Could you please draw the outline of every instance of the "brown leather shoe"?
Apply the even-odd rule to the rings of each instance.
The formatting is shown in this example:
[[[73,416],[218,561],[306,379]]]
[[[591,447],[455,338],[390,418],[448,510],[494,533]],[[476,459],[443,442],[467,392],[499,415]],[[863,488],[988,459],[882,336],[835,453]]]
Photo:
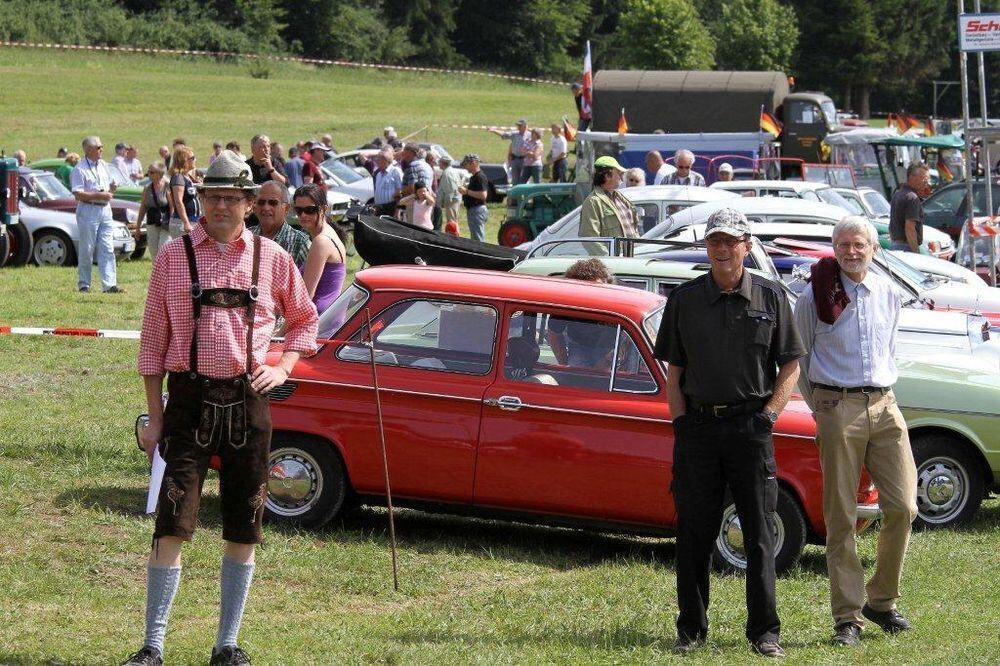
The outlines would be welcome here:
[[[673,645],[672,648],[673,653],[679,655],[685,655],[704,645],[705,641],[704,638],[698,637],[693,638],[685,636],[678,636]]]
[[[908,630],[912,628],[911,623],[903,617],[897,609],[893,608],[887,611],[876,611],[867,604],[862,609],[862,615],[867,619],[879,626],[882,630],[888,633],[893,634]]]
[[[751,645],[754,651],[761,656],[771,658],[784,658],[786,654],[777,641],[764,640],[764,641],[753,642]]]
[[[845,622],[836,626],[834,635],[832,638],[832,643],[837,646],[846,647],[851,647],[856,646],[860,643],[861,627],[852,622]]]

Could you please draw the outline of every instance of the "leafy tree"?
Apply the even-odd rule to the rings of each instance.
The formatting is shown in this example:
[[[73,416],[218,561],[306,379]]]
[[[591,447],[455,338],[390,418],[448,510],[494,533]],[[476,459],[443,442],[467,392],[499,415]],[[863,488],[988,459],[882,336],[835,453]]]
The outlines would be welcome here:
[[[383,14],[393,27],[404,27],[409,40],[415,50],[413,60],[437,66],[452,66],[468,63],[465,59],[458,55],[452,42],[451,37],[456,28],[455,15],[458,4],[458,0],[385,0]]]
[[[794,10],[775,0],[730,0],[721,6],[721,21],[709,24],[717,43],[717,69],[724,70],[767,71],[789,71],[799,35],[798,25]]]
[[[358,61],[377,62],[387,64],[401,63],[413,55],[417,51],[408,40],[405,27],[388,28],[377,6],[365,6],[358,3],[348,1],[340,4],[331,22],[330,39],[324,57]]]
[[[621,45],[618,65],[632,69],[699,70],[711,69],[715,63],[715,43],[707,28],[702,23],[695,8],[686,0],[630,0],[619,22],[618,39]]]

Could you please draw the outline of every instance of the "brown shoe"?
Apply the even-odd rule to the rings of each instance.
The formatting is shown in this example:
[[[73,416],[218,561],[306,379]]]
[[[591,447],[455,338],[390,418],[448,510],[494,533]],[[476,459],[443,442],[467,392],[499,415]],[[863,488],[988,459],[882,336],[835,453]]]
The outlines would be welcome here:
[[[114,285],[106,290],[102,293],[125,293],[125,289],[120,287],[116,285]]]
[[[834,645],[844,647],[852,647],[860,644],[861,627],[852,622],[844,622],[836,627],[832,642]]]
[[[897,609],[893,608],[887,611],[876,611],[867,604],[862,609],[862,615],[867,619],[879,626],[884,631],[888,633],[893,634],[908,630],[912,628],[911,623],[902,616]]]
[[[786,654],[777,641],[764,640],[751,643],[754,652],[764,657],[773,658],[784,658]]]

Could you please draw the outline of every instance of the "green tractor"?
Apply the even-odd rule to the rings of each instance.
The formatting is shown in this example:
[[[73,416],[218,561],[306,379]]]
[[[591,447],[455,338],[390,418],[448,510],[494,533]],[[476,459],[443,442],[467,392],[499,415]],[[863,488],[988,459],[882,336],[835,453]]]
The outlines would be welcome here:
[[[577,195],[576,183],[548,183],[546,184],[523,184],[512,187],[506,197],[507,205],[505,218],[498,232],[498,243],[503,246],[514,247],[534,239],[542,230],[580,205]]]

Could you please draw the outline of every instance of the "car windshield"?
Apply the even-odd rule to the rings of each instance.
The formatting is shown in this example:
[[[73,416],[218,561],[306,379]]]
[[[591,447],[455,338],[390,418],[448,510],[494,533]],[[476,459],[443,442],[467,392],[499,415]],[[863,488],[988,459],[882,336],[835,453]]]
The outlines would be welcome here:
[[[132,186],[133,184],[132,180],[113,164],[108,163],[107,166],[109,173],[112,179],[117,186]]]
[[[651,345],[655,345],[655,341],[659,330],[664,310],[665,304],[660,304],[643,318],[643,329]]]
[[[52,173],[39,173],[31,176],[34,187],[41,201],[46,201],[56,199],[61,199],[72,198],[72,194]]]
[[[828,124],[832,126],[836,123],[836,109],[835,104],[831,101],[825,101],[820,104],[824,116]]]
[[[368,299],[369,293],[355,282],[348,286],[337,299],[319,318],[317,336],[321,339],[332,339],[337,333],[346,321],[352,317]]]
[[[882,217],[889,216],[890,212],[890,203],[882,194],[873,190],[862,193],[865,201],[877,217]]]
[[[335,158],[330,158],[321,163],[322,167],[329,171],[335,176],[346,184],[350,184],[361,180],[365,177],[343,162]]]
[[[841,197],[852,214],[868,217],[867,212],[858,200],[851,196],[840,195]]]
[[[890,252],[880,252],[878,256],[882,256],[884,260],[892,271],[915,288],[932,289],[940,285],[937,281],[911,266]]]
[[[838,192],[833,189],[828,187],[824,187],[816,190],[815,192],[824,203],[840,207],[852,212],[859,210],[858,214],[865,215],[864,211],[860,210],[860,206],[855,202],[850,202]]]

